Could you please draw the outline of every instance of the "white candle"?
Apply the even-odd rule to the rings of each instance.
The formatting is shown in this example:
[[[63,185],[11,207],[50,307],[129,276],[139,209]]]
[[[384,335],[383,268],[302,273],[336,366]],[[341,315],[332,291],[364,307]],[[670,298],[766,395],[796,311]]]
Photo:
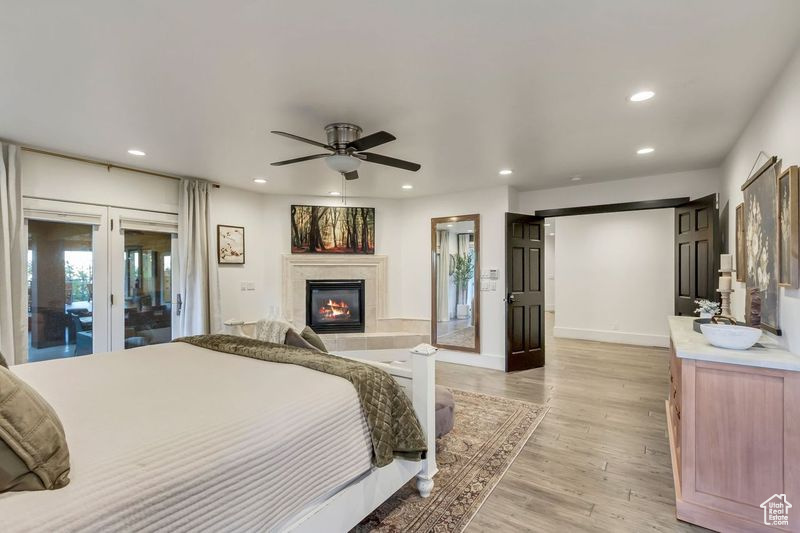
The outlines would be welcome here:
[[[723,276],[719,278],[719,289],[722,290],[726,291],[731,290],[732,284],[732,277],[728,276]]]
[[[724,272],[729,272],[733,270],[732,254],[721,254],[720,259],[720,270]]]

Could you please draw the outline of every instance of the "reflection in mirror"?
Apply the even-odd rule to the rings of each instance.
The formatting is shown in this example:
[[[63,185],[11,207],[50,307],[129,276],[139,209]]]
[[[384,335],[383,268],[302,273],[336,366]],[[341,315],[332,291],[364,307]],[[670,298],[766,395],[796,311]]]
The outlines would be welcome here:
[[[456,350],[480,352],[479,331],[479,215],[465,215],[432,219],[432,343],[439,347]]]

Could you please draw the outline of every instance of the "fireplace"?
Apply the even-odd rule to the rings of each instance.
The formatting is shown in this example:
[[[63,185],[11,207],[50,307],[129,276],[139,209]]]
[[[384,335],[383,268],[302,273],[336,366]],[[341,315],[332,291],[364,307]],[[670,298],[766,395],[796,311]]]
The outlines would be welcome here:
[[[306,324],[318,333],[334,333],[365,332],[364,314],[365,312],[364,299],[365,280],[306,280]]]

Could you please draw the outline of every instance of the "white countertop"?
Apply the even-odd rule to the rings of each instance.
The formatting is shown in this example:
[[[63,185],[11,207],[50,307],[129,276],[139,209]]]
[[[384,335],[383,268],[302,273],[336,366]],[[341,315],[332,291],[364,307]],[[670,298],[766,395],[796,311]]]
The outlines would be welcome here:
[[[783,348],[773,339],[765,335],[754,346],[747,350],[736,350],[720,348],[711,345],[701,333],[697,333],[693,328],[694,317],[688,317],[670,316],[669,321],[670,333],[673,345],[677,356],[683,359],[690,359],[721,363],[794,371],[800,371],[800,356],[795,355]]]

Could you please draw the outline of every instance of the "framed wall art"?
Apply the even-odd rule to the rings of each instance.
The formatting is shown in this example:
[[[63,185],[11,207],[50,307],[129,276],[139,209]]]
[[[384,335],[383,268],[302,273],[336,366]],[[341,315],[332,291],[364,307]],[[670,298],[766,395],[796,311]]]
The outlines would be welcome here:
[[[743,283],[746,282],[746,254],[745,243],[746,245],[744,226],[744,203],[740,203],[736,208],[735,213],[735,225],[736,239],[735,243],[736,259],[736,280]]]
[[[222,225],[217,225],[218,264],[245,264],[245,227]]]
[[[779,295],[777,253],[778,218],[776,197],[777,191],[777,158],[773,156],[753,174],[742,186],[744,198],[744,218],[746,273],[746,286],[748,290],[756,289],[760,295],[761,305],[761,328],[771,332],[780,335],[779,322],[779,308],[778,301]]]
[[[342,207],[291,205],[291,253],[296,254],[316,253],[339,254],[375,254],[375,209],[368,207]]]
[[[798,195],[798,166],[790,166],[777,179],[777,212],[778,218],[777,222],[778,280],[779,286],[791,288],[800,288],[800,266],[799,254],[800,224],[798,211],[800,199]]]

